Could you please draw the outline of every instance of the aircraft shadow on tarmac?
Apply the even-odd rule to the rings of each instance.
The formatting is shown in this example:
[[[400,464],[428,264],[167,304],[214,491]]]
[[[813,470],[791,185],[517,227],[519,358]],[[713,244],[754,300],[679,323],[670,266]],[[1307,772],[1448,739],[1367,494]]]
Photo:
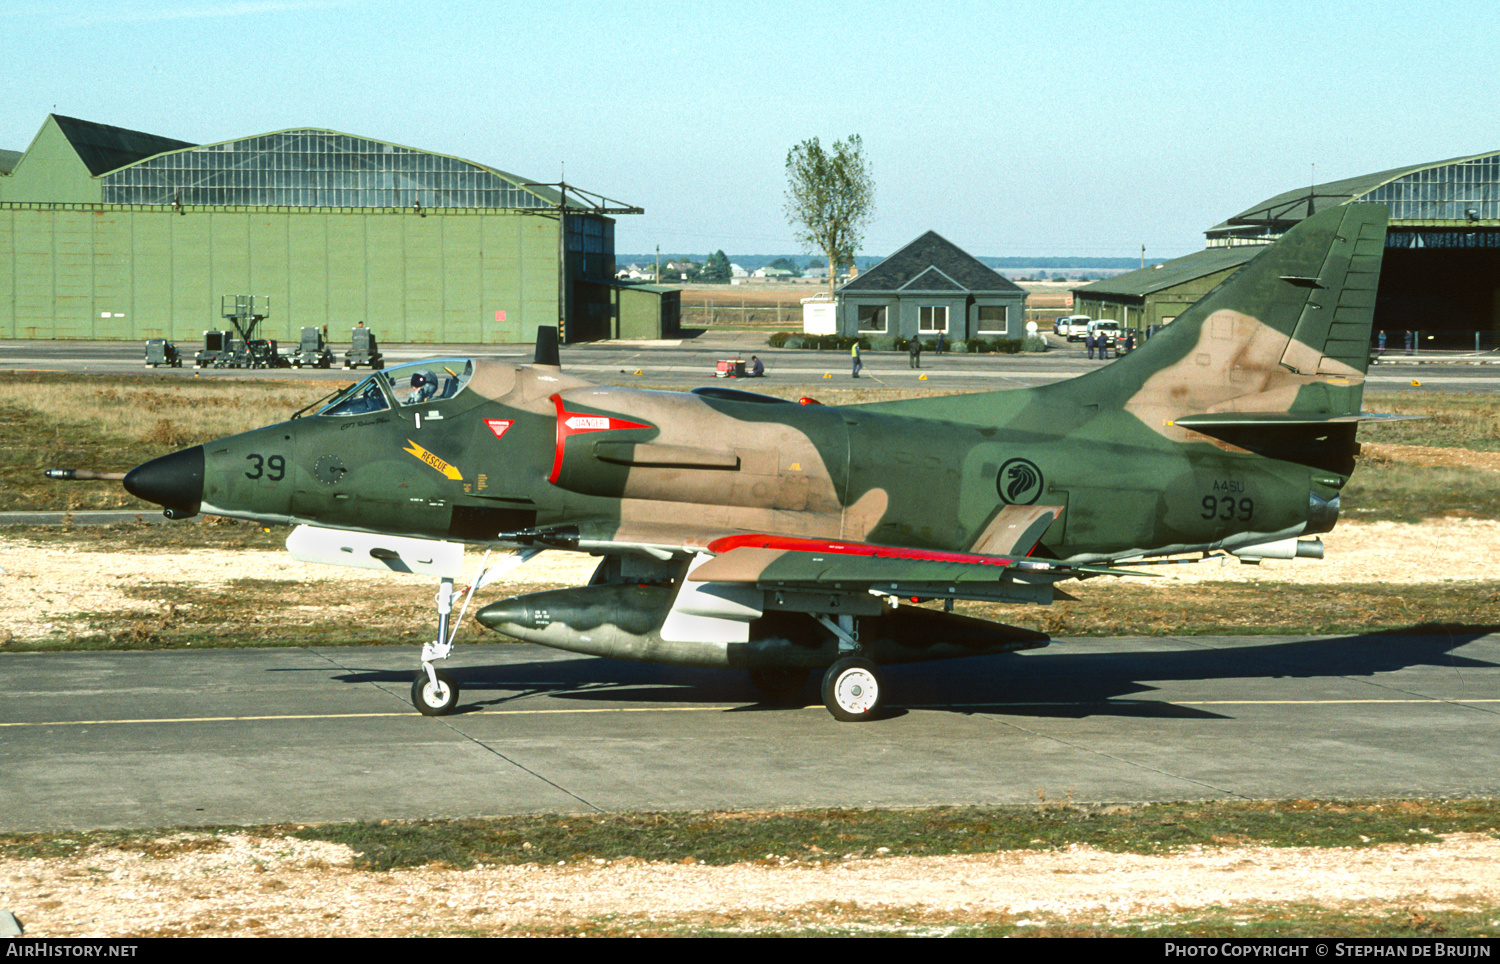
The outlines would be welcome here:
[[[1218,645],[1210,636],[1191,649],[1089,652],[1090,639],[1061,641],[1045,652],[979,657],[884,667],[894,716],[905,707],[1012,716],[1079,718],[1098,715],[1170,719],[1224,719],[1233,717],[1142,695],[1160,691],[1156,683],[1195,680],[1366,677],[1423,665],[1480,669],[1500,668],[1500,664],[1455,654],[1456,650],[1489,634],[1483,631],[1413,636],[1370,634],[1248,645]],[[740,703],[726,712],[763,711],[788,708],[764,703],[742,672],[581,657],[448,668],[461,685],[460,713],[543,695],[559,700],[637,704]],[[408,683],[412,671],[353,670],[333,677],[349,683]],[[817,705],[818,673],[812,673],[796,706]]]

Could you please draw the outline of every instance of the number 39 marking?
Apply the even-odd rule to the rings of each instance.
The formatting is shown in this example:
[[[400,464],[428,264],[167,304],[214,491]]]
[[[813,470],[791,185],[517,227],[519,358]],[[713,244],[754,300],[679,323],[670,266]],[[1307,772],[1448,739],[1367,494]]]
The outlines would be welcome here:
[[[280,455],[272,455],[268,459],[258,454],[248,454],[245,459],[253,462],[253,468],[245,473],[248,478],[253,480],[264,477],[273,482],[280,481],[285,477],[285,458]]]
[[[1201,517],[1206,520],[1215,519],[1222,521],[1249,521],[1253,516],[1254,507],[1253,500],[1249,498],[1217,497],[1209,495],[1202,499],[1203,513]]]

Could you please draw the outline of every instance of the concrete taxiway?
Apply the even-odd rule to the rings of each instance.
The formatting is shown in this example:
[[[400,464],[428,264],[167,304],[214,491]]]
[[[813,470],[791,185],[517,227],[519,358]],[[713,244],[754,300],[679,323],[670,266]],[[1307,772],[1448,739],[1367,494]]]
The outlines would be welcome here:
[[[888,668],[891,715],[869,724],[838,724],[822,708],[810,683],[804,709],[761,706],[743,674],[591,659],[525,645],[467,646],[449,666],[464,688],[458,713],[442,718],[420,717],[407,701],[416,654],[402,647],[0,655],[0,829],[9,831],[468,816],[549,812],[846,807],[1089,801],[1318,797],[1492,796],[1500,794],[1500,635],[1076,639],[1035,652]]]
[[[644,342],[609,341],[568,346],[560,351],[563,369],[606,385],[679,389],[712,384],[752,391],[792,387],[815,395],[827,386],[967,392],[1032,387],[1071,378],[1111,363],[1090,359],[1081,344],[1051,338],[1051,350],[1042,354],[1003,355],[924,352],[921,370],[911,369],[905,352],[865,352],[861,380],[851,380],[848,352],[769,349],[764,333],[711,330],[687,339]],[[316,369],[237,370],[233,369],[143,368],[139,342],[0,341],[0,371],[58,371],[114,374],[151,372],[164,378],[207,378],[348,381],[366,376],[368,370]],[[1370,370],[1366,385],[1375,392],[1496,392],[1500,387],[1500,356],[1482,355],[1420,356],[1388,355]],[[433,357],[474,356],[527,364],[533,356],[531,345],[384,345],[387,366]],[[747,360],[754,353],[766,363],[767,379],[715,379],[716,360],[735,356]],[[309,401],[329,389],[311,385]]]

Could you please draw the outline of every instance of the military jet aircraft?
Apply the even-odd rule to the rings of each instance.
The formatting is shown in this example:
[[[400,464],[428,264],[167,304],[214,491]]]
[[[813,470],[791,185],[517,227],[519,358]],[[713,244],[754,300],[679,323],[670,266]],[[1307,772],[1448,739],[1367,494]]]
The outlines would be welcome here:
[[[1341,489],[1353,471],[1370,332],[1387,217],[1384,207],[1346,204],[1309,217],[1128,356],[1073,380],[1038,388],[834,407],[711,387],[684,394],[593,385],[560,370],[554,331],[543,330],[534,364],[519,367],[476,358],[440,358],[375,372],[310,415],[157,458],[130,471],[123,485],[177,519],[201,512],[296,527],[287,545],[300,559],[432,574],[440,579],[438,637],[424,647],[412,699],[424,715],[447,714],[459,700],[459,683],[433,665],[451,654],[450,618],[464,545],[509,550],[508,567],[545,548],[586,552],[601,560],[589,585],[502,599],[477,610],[479,623],[509,636],[585,654],[677,664],[745,669],[768,699],[789,699],[820,669],[826,707],[840,721],[876,718],[884,702],[880,665],[1046,646],[1047,636],[910,602],[957,599],[1049,603],[1060,581],[1125,572],[1117,567],[1230,553],[1248,561],[1323,555],[1317,535],[1334,527]]]

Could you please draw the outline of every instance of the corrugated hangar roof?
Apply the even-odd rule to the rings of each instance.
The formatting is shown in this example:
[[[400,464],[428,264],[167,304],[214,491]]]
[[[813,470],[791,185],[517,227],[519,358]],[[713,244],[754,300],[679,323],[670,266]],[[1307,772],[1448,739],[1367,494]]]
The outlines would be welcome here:
[[[929,230],[876,265],[839,288],[843,292],[932,291],[987,291],[1021,292],[1022,289],[933,231]]]
[[[49,119],[91,176],[99,180],[103,203],[122,204],[264,205],[370,207],[554,208],[560,205],[577,212],[604,215],[644,213],[641,209],[571,185],[542,184],[474,161],[386,141],[317,128],[299,128],[199,144],[52,113]],[[21,164],[26,152],[0,151],[0,175],[9,175]]]
[[[1152,266],[1087,284],[1071,290],[1077,293],[1140,297],[1223,270],[1241,266],[1266,249],[1266,245],[1238,245],[1240,246],[1211,248]]]
[[[1417,172],[1500,155],[1500,151],[1485,153],[1411,165],[1385,171],[1361,175],[1284,192],[1251,207],[1209,229],[1210,235],[1253,224],[1273,222],[1288,226],[1326,208],[1346,203],[1369,193],[1384,185]]]
[[[200,145],[188,145],[124,165],[105,178],[105,201],[113,203],[170,203],[176,196],[182,203],[323,204],[334,206],[409,206],[411,200],[392,193],[421,191],[421,200],[429,206],[480,207],[554,207],[562,200],[570,208],[586,208],[572,197],[564,199],[554,186],[534,184],[523,178],[473,161],[378,139],[318,128],[294,128]],[[370,192],[391,193],[390,199]]]

